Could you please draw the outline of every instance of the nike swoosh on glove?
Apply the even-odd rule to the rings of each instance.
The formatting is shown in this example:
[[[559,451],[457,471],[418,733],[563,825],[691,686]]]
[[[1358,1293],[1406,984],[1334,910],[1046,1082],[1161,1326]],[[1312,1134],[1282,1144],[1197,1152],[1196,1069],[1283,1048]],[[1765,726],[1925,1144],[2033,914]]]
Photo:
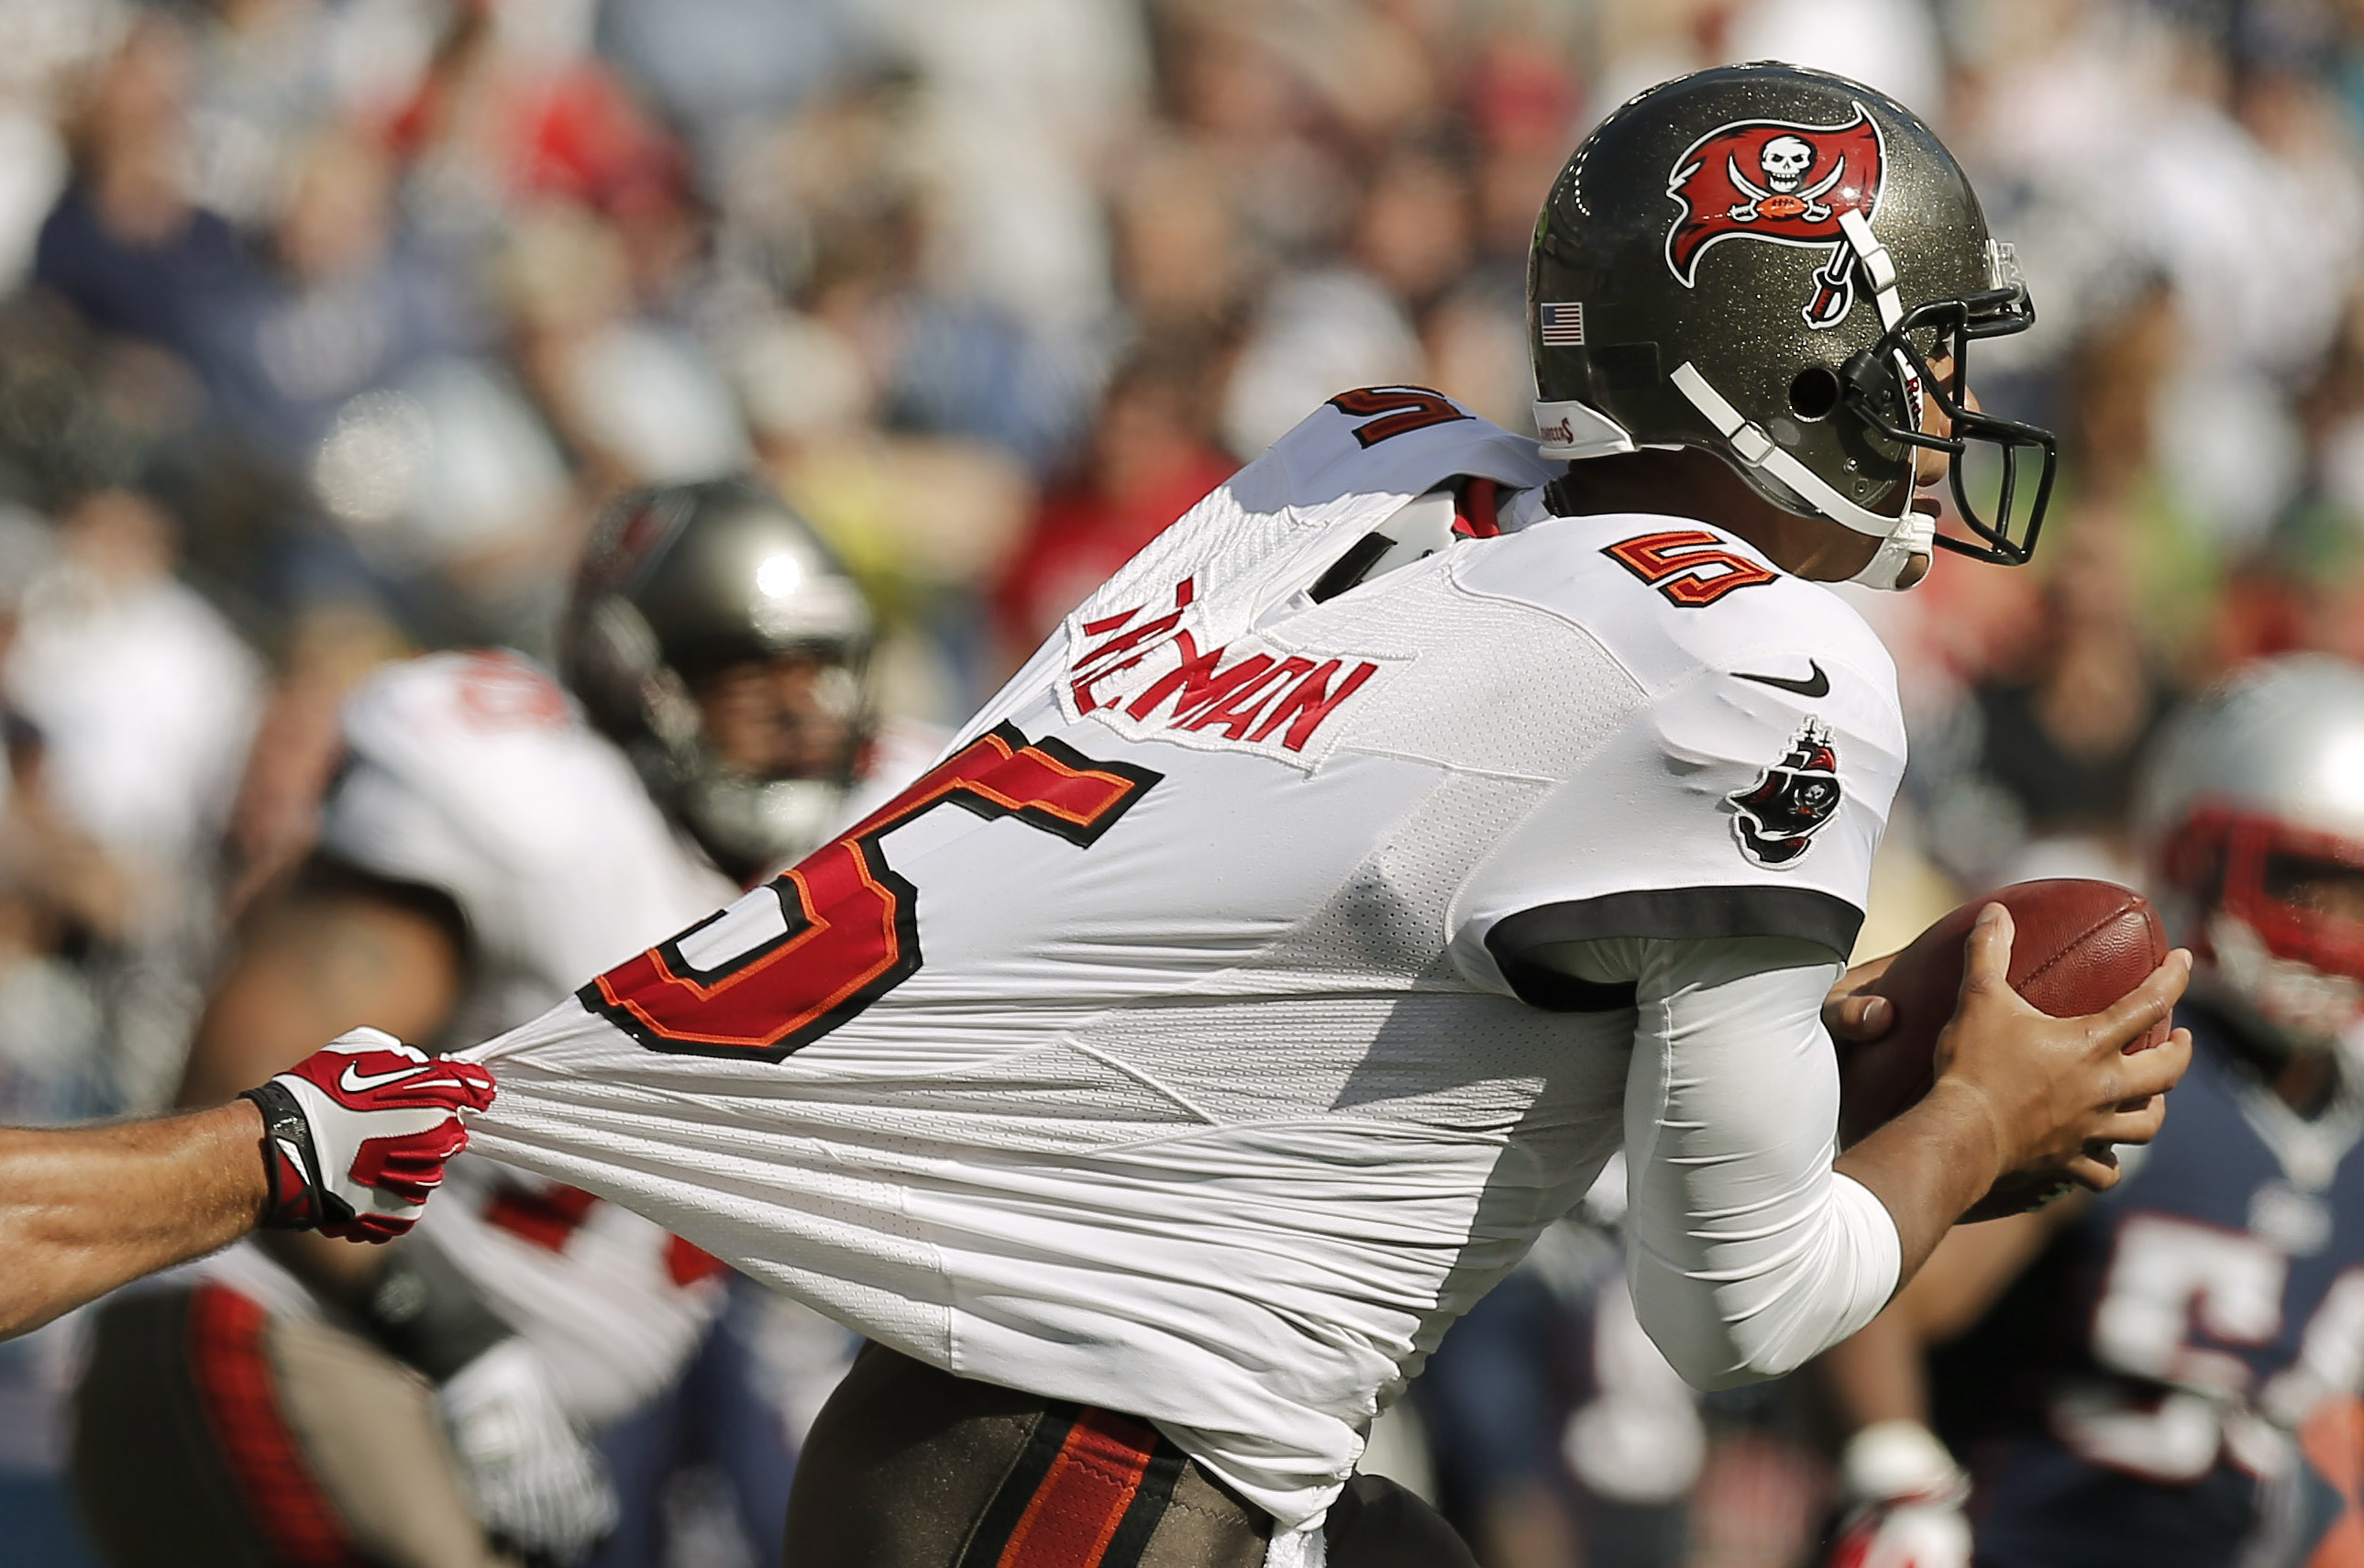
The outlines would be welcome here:
[[[243,1094],[262,1111],[266,1128],[264,1153],[272,1194],[262,1224],[273,1229],[313,1229],[342,1239],[383,1242],[409,1230],[442,1177],[446,1162],[468,1144],[463,1118],[490,1106],[496,1092],[491,1075],[481,1066],[427,1055],[378,1029],[351,1029],[265,1084]]]
[[[1970,1568],[1973,1539],[1962,1507],[1969,1493],[1968,1480],[1936,1437],[1917,1422],[1899,1419],[1876,1423],[1858,1431],[1847,1445],[1841,1464],[1842,1493],[1855,1503],[1834,1538],[1828,1568]]]
[[[535,1561],[570,1563],[588,1554],[614,1528],[620,1509],[601,1455],[583,1440],[559,1403],[541,1358],[526,1342],[511,1337],[485,1351],[441,1383],[435,1396],[452,1447],[487,1535]]]

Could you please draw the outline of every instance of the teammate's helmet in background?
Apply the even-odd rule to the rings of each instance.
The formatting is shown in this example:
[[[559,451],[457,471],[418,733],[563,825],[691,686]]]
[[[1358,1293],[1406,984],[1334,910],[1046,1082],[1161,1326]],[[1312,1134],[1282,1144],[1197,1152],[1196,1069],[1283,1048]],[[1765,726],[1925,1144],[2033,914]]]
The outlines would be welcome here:
[[[625,749],[657,800],[692,833],[727,873],[744,877],[800,855],[816,844],[843,801],[869,727],[864,677],[874,636],[873,617],[862,592],[830,549],[775,494],[747,479],[727,479],[633,491],[612,502],[594,527],[561,633],[561,671],[596,727]],[[809,697],[846,740],[822,764],[790,776],[754,775],[726,766],[705,730],[697,695],[705,682],[731,668],[786,656],[809,658],[820,667]]]
[[[2301,1047],[2326,1043],[2364,1015],[2364,920],[2345,898],[2325,898],[2324,890],[2345,884],[2364,893],[2364,670],[2328,656],[2306,654],[2259,663],[2192,706],[2164,734],[2146,771],[2138,817],[2170,929],[2208,965],[2207,977],[2253,1006]]]
[[[1984,560],[2023,562],[2034,546],[2051,488],[2055,441],[2047,431],[1972,412],[1962,406],[1969,339],[2024,330],[2034,315],[2010,249],[1991,239],[1979,203],[1957,162],[1917,117],[1882,94],[1836,76],[1771,62],[1708,70],[1654,87],[1610,115],[1565,165],[1539,217],[1529,263],[1530,338],[1544,456],[1578,459],[1664,445],[1706,449],[1730,462],[1770,502],[1888,541],[1857,580],[1892,588],[1910,560],[1930,553],[1935,519],[1912,506],[1915,446],[1949,452],[1957,506],[1979,540],[1935,540]],[[1970,440],[1996,443],[2002,457],[1999,495],[1976,506],[1961,464]],[[1953,419],[1952,437],[1923,434],[1924,399],[1935,400]],[[1951,378],[1941,384],[1929,364],[1950,352]]]

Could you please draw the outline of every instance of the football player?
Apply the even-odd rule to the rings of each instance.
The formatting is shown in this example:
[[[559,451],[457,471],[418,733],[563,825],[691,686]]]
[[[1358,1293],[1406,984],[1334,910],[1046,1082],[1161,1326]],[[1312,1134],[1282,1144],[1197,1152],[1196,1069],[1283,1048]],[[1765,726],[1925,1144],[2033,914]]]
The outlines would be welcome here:
[[[1944,1568],[1970,1562],[2084,1568],[2105,1564],[2355,1563],[2364,1560],[2356,1435],[2364,1408],[2364,1107],[2354,1053],[2364,1015],[2364,792],[2354,762],[2364,751],[2364,671],[2319,655],[2258,665],[2179,718],[2147,770],[2141,823],[2168,916],[2202,961],[2179,1014],[2200,1045],[2165,1130],[2109,1193],[1956,1231],[1875,1325],[1825,1359],[1845,1408],[1859,1425],[1843,1470],[1860,1507],[1843,1535],[1839,1560],[1864,1568]]]
[[[1889,657],[1823,580],[1912,583],[1939,542],[1998,562],[2024,560],[2046,500],[2051,437],[1977,411],[1962,380],[1970,341],[2028,325],[2026,295],[1954,160],[1914,116],[1875,92],[1825,74],[1763,64],[1702,72],[1646,93],[1605,120],[1561,173],[1537,227],[1530,280],[1541,446],[1418,386],[1342,393],[1181,518],[1085,601],[918,784],[792,869],[480,1049],[504,1091],[475,1133],[498,1157],[633,1207],[871,1338],[802,1455],[787,1524],[794,1562],[849,1565],[1467,1562],[1466,1549],[1409,1494],[1353,1472],[1367,1429],[1452,1322],[1626,1149],[1632,1293],[1639,1322],[1689,1381],[1722,1385],[1787,1371],[1863,1325],[1997,1175],[2041,1169],[2106,1187],[2118,1173],[2087,1147],[2152,1137],[2190,1042],[2122,1056],[2182,989],[2181,952],[2105,1014],[2050,1020],[2004,984],[2008,916],[1990,907],[1968,941],[1970,978],[1930,1096],[1834,1160],[1835,1070],[1823,1009],[1857,929],[1904,742]],[[1940,540],[1913,492],[1922,456],[1954,483],[1972,538]],[[2001,497],[1970,496],[1957,460],[1981,441],[2008,459]],[[1877,1024],[1869,1002],[1839,997],[1846,1028]]]
[[[861,593],[811,531],[769,493],[741,480],[637,493],[613,505],[595,532],[562,635],[567,692],[523,657],[499,651],[440,654],[382,667],[349,698],[340,717],[347,761],[323,807],[318,849],[291,884],[249,918],[193,1044],[184,1098],[197,1103],[347,1020],[370,1017],[420,1042],[469,1042],[534,1016],[596,972],[724,901],[745,880],[811,848],[876,762],[863,684],[873,624]],[[302,1562],[321,1543],[396,1568],[486,1563],[505,1550],[570,1562],[609,1536],[599,1561],[650,1562],[677,1421],[667,1402],[726,1301],[721,1265],[642,1218],[576,1190],[478,1159],[457,1163],[436,1224],[404,1246],[364,1255],[293,1242],[237,1249],[205,1265],[202,1284],[121,1299],[103,1315],[79,1401],[74,1480],[95,1533],[118,1565]],[[768,1546],[786,1492],[787,1452],[779,1436],[715,1457],[764,1518],[757,1539]]]

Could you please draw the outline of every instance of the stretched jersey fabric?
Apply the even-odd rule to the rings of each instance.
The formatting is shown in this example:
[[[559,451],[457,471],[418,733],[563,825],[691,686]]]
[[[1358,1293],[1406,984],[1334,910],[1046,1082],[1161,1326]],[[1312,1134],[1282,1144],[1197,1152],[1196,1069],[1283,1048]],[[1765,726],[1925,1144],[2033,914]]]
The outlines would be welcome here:
[[[1973,1516],[1979,1562],[2057,1568],[2227,1568],[2243,1562],[2305,1562],[2337,1525],[2351,1553],[2359,1529],[2358,1429],[2364,1405],[2364,1102],[2347,1083],[2322,1116],[2303,1119],[2237,1062],[2223,1023],[2190,1006],[2179,1016],[2198,1044],[2164,1129],[2123,1182],[2068,1224],[1968,1337],[1935,1353],[1931,1389],[1939,1429],[1974,1473]]]
[[[1081,606],[919,783],[836,843],[473,1055],[496,1069],[502,1097],[474,1127],[477,1148],[619,1199],[894,1349],[956,1373],[1139,1415],[1287,1526],[1319,1518],[1355,1462],[1364,1429],[1444,1331],[1586,1189],[1623,1135],[1635,981],[1577,982],[1533,962],[1538,947],[1622,938],[1803,937],[1833,964],[1851,943],[1903,750],[1890,665],[1845,604],[1711,527],[1673,516],[1549,517],[1506,528],[1482,499],[1552,477],[1526,441],[1416,388],[1336,398],[1176,523]],[[1344,590],[1410,501],[1461,480],[1467,515],[1438,552]],[[1784,1136],[1827,1150],[1829,1118]]]
[[[385,666],[351,694],[340,717],[349,762],[324,806],[320,851],[374,875],[448,894],[465,919],[470,948],[466,988],[446,1039],[472,1040],[537,1016],[594,973],[731,896],[733,885],[679,838],[652,804],[625,757],[585,725],[565,693],[540,668],[514,652],[438,654]],[[675,1375],[722,1301],[715,1262],[643,1218],[537,1175],[470,1154],[454,1161],[424,1229],[544,1357],[571,1414],[597,1425],[630,1411]],[[303,1310],[301,1290],[250,1245],[225,1256],[223,1277],[283,1309]]]

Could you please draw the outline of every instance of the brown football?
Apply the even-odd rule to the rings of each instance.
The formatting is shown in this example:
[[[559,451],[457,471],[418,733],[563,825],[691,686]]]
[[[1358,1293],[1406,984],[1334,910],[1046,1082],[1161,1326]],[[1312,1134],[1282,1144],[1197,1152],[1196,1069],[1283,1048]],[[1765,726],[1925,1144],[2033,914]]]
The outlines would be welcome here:
[[[1990,902],[2002,904],[2013,917],[2014,939],[2007,974],[2014,990],[2034,1006],[2054,1017],[2075,1017],[2103,1010],[2135,989],[2167,956],[2169,946],[2162,924],[2147,898],[2116,884],[2083,879],[2051,879],[2015,884],[1963,905],[1932,926],[1899,954],[1870,990],[1890,999],[1897,1015],[1885,1037],[1866,1046],[1841,1046],[1840,1142],[1849,1145],[1919,1100],[1932,1085],[1934,1053],[1939,1034],[1955,1011],[1965,966],[1965,941],[1979,909]],[[1970,1218],[1989,1218],[2031,1207],[2057,1192],[2059,1181],[2006,1179],[1971,1211]],[[2128,1050],[2147,1049],[2165,1041],[2169,1026],[2164,1021]]]

